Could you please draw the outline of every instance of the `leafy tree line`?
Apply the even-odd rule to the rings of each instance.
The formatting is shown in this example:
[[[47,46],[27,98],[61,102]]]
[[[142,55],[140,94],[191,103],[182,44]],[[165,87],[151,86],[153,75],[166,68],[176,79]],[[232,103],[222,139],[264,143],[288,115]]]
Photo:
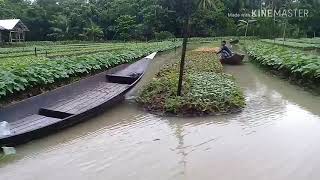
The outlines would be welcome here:
[[[183,33],[183,18],[181,18],[181,11],[186,8],[181,7],[186,0],[37,0],[33,1],[27,0],[0,0],[0,19],[19,18],[29,27],[30,31],[27,35],[27,40],[130,40],[134,39],[139,40],[160,39],[174,36],[178,37],[182,37]],[[287,36],[298,37],[315,35],[320,36],[320,18],[318,1],[310,0],[215,0],[212,8],[201,8],[190,15],[189,27],[189,35],[202,37],[205,36],[215,36],[244,35],[244,31],[247,31],[247,35],[255,35],[267,38],[280,37],[286,24]],[[251,24],[245,29],[238,20],[249,20],[252,18],[246,18],[228,17],[228,13],[250,13],[251,9],[263,8],[305,8],[310,10],[310,17],[306,18],[275,19],[271,18],[256,18],[255,23]]]
[[[278,10],[286,10],[288,13],[288,10],[308,10],[308,15],[304,17],[295,16],[291,17],[284,17],[286,16],[270,18],[268,17],[244,18],[249,24],[247,27],[242,24],[244,23],[238,23],[238,30],[243,36],[246,30],[249,35],[254,35],[259,36],[265,38],[270,38],[283,37],[283,36],[295,38],[306,37],[320,37],[320,0],[257,0],[257,2],[248,6],[244,3],[240,3],[239,10],[240,13],[250,12],[250,9],[269,9],[277,11]],[[240,2],[244,2],[239,0],[238,0]]]

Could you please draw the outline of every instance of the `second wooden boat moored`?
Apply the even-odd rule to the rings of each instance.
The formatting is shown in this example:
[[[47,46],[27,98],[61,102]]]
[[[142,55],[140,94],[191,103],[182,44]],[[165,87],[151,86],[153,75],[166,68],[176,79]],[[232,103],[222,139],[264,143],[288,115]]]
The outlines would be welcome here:
[[[125,95],[131,88],[135,86],[142,77],[151,59],[153,59],[156,53],[154,53],[132,64],[119,69],[113,73],[105,74],[105,81],[98,81],[85,91],[65,99],[63,99],[47,107],[40,107],[37,113],[28,115],[20,119],[9,121],[10,131],[10,135],[0,137],[0,146],[15,146],[29,141],[38,138],[42,137],[83,121],[111,107],[124,99]],[[20,108],[11,108],[10,111],[17,110],[22,107],[16,106]]]

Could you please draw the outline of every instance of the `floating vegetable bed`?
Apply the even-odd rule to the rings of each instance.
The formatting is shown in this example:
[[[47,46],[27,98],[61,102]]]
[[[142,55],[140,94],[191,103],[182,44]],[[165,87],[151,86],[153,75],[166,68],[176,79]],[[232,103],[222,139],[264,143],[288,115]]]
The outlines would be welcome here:
[[[258,63],[282,73],[289,78],[295,80],[299,80],[303,84],[310,84],[311,86],[320,87],[320,56],[313,55],[296,49],[265,43],[257,41],[246,44],[247,51],[254,61],[258,62]]]
[[[137,100],[140,104],[148,110],[153,112],[165,114],[192,115],[208,115],[235,112],[241,110],[245,105],[244,96],[241,89],[236,84],[232,76],[227,74],[223,73],[223,68],[216,56],[214,52],[197,50],[188,52],[187,51],[186,64],[186,71],[185,71],[182,96],[176,96],[178,80],[178,61],[174,64],[163,68],[149,84],[144,87]]]

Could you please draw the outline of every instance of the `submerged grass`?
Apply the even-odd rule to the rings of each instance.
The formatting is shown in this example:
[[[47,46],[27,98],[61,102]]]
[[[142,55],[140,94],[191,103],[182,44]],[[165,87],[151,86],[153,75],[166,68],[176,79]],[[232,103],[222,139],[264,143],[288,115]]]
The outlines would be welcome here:
[[[228,113],[241,110],[245,105],[244,95],[241,90],[236,84],[232,76],[227,74],[223,73],[223,68],[213,52],[189,51],[186,58],[186,66],[183,84],[183,92],[181,97],[176,95],[178,78],[178,61],[171,65],[164,67],[149,84],[146,85],[140,93],[137,101],[147,109],[152,112],[181,115],[207,115],[224,113]]]

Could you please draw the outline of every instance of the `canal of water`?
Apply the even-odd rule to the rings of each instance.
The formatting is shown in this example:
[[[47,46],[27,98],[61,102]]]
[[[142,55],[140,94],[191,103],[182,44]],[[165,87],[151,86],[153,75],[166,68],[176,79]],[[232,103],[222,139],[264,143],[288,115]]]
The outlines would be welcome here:
[[[234,75],[245,93],[247,106],[241,113],[230,115],[212,117],[190,118],[161,117],[145,112],[129,100],[107,111],[103,114],[93,119],[45,138],[40,139],[18,147],[16,155],[5,159],[0,162],[0,180],[7,180],[96,180],[197,180],[210,180],[214,179],[225,180],[300,180],[304,179],[313,180],[320,179],[320,142],[320,97],[307,92],[302,89],[276,77],[267,74],[250,63],[240,66],[226,66],[225,71]],[[133,98],[141,86],[149,80],[160,68],[162,64],[178,57],[178,53],[172,52],[158,56],[151,65],[150,69],[140,84],[130,93],[128,100]]]

